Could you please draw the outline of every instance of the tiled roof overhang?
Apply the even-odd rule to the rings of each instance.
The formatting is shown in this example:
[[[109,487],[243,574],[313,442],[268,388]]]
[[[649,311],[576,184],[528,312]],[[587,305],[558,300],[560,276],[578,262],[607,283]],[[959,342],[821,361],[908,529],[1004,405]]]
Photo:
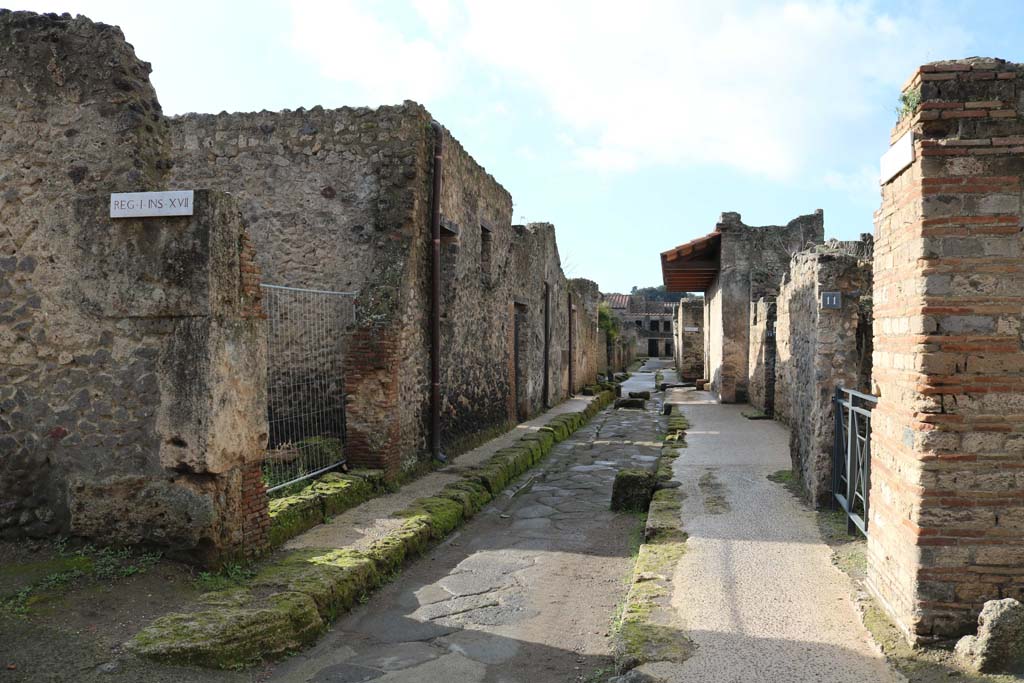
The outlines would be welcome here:
[[[661,253],[663,282],[669,292],[706,292],[720,268],[719,253],[720,233],[714,232]]]

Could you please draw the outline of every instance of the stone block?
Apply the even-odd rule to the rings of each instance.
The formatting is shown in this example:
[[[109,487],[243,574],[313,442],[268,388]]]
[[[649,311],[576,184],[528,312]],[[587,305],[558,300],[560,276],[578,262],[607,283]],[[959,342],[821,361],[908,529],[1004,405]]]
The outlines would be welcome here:
[[[991,674],[1002,673],[1019,674],[1024,673],[1024,605],[1012,598],[987,601],[978,618],[978,631],[976,635],[964,636],[957,644],[955,650],[957,661],[968,670]]]
[[[624,399],[616,399],[614,405],[616,409],[624,408],[625,409],[635,409],[644,410],[646,405],[644,399],[640,398],[626,398]]]
[[[657,482],[653,473],[646,470],[625,468],[617,471],[613,484],[611,507],[612,511],[627,511],[642,512],[647,511]]]

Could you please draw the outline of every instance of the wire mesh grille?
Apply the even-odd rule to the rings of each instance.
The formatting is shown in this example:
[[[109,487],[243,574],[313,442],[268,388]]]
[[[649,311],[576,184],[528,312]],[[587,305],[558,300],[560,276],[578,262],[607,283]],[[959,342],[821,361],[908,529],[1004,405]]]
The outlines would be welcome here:
[[[272,285],[261,285],[264,308],[268,318],[268,404],[269,444],[261,469],[269,492],[280,495],[290,485],[344,464],[345,414],[343,365],[344,339],[354,320],[354,297],[353,293],[291,288]]]

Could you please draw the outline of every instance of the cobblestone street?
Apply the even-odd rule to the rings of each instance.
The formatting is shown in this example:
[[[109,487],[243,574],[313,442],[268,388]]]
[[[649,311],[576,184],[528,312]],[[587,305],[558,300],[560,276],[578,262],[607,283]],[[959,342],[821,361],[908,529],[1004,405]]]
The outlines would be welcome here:
[[[272,680],[329,683],[368,681],[549,681],[604,680],[611,675],[610,624],[627,586],[624,581],[631,567],[631,544],[636,542],[640,521],[636,515],[609,511],[613,479],[618,468],[652,464],[661,452],[657,403],[651,400],[646,411],[607,409],[553,450],[544,463],[522,476],[493,504],[427,556],[406,569],[398,579],[370,598],[367,604],[338,621],[319,645],[279,665]],[[638,373],[623,386],[624,392],[654,388],[653,373]]]

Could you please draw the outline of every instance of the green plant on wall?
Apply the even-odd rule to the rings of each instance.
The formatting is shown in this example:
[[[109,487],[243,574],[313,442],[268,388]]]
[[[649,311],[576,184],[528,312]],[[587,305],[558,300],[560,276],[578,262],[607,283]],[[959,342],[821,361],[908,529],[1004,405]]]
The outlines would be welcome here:
[[[613,314],[610,306],[605,302],[601,302],[598,308],[598,318],[599,328],[606,331],[608,341],[613,341],[617,339],[619,335],[619,321]]]
[[[901,93],[899,100],[899,105],[896,109],[898,120],[903,120],[904,118],[913,114],[921,103],[921,91],[919,87]]]

